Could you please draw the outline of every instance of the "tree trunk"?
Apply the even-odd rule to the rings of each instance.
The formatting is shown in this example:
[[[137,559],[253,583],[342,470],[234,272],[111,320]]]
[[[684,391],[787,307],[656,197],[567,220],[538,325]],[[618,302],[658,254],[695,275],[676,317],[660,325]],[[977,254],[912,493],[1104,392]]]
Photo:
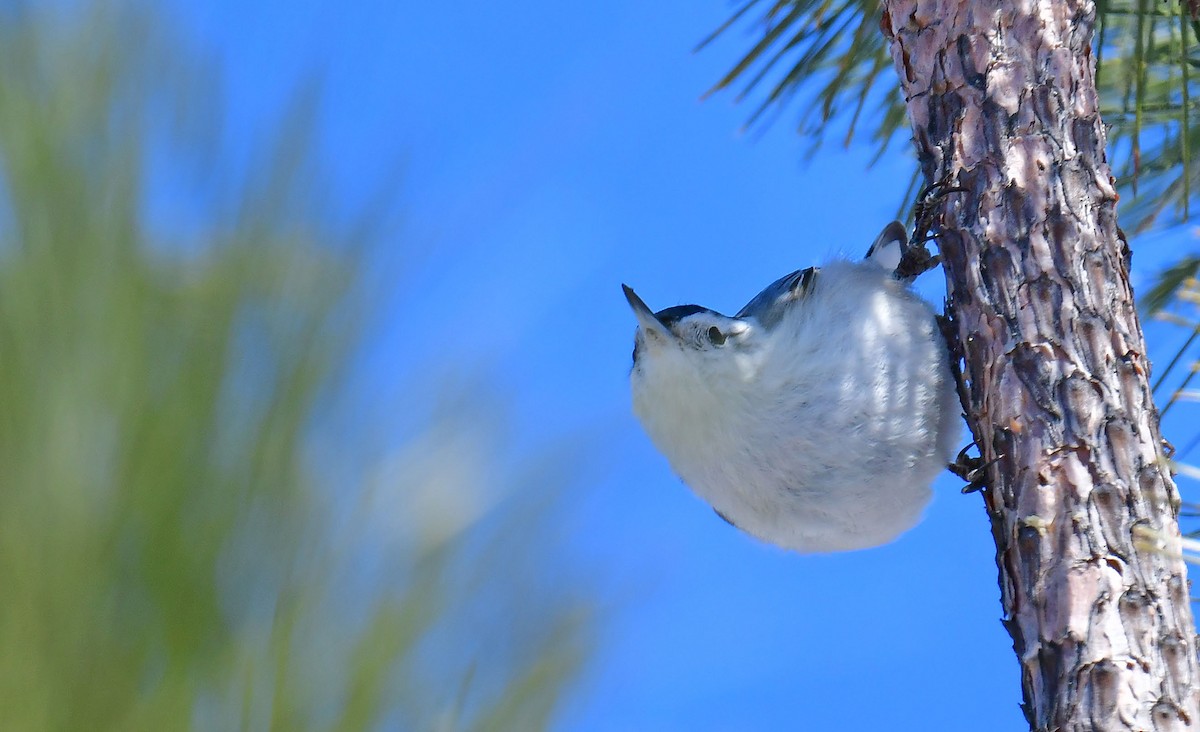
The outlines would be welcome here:
[[[967,189],[948,198],[939,239],[948,287],[948,312],[963,364],[968,420],[985,460],[995,460],[984,496],[995,540],[1005,621],[1021,666],[1025,714],[1034,730],[1200,730],[1196,644],[1185,567],[1178,555],[1178,494],[1162,457],[1158,418],[1148,383],[1149,366],[1128,277],[1129,252],[1116,225],[1116,195],[1105,153],[1105,133],[1099,116],[1091,42],[1096,8],[1087,0],[1028,3],[959,0],[885,0],[882,22],[901,81],[923,171],[930,180],[950,171],[953,184]]]

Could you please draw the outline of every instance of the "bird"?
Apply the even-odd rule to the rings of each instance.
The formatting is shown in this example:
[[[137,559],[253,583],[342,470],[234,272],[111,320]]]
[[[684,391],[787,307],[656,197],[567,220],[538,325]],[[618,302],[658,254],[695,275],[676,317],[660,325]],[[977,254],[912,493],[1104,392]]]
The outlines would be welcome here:
[[[912,277],[896,274],[910,246],[903,225],[893,221],[879,235],[862,261],[838,259],[787,274],[766,287],[732,317],[698,305],[678,305],[654,312],[628,285],[621,287],[637,321],[630,378],[633,411],[651,440],[678,476],[724,520],[761,541],[801,553],[849,551],[886,544],[918,523],[931,497],[933,480],[952,460],[961,435],[961,411],[948,351],[932,307],[911,289]]]

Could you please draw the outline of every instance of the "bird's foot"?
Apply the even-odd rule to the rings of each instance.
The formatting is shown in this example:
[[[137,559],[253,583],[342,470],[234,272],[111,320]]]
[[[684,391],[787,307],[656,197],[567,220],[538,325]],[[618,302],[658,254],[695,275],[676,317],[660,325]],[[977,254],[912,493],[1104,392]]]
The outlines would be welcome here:
[[[976,445],[972,442],[959,452],[954,463],[947,464],[947,469],[967,483],[960,491],[964,494],[975,492],[988,487],[987,474],[987,469],[1002,459],[1003,455],[997,457],[989,461],[984,461],[982,456],[969,456],[968,451]]]
[[[951,173],[947,172],[945,176],[922,189],[914,205],[914,226],[913,231],[904,250],[901,262],[897,270],[897,276],[906,279],[913,278],[937,266],[941,260],[939,256],[930,254],[925,246],[926,242],[936,239],[935,235],[930,234],[941,211],[941,206],[950,194],[968,190],[962,186],[950,186]]]

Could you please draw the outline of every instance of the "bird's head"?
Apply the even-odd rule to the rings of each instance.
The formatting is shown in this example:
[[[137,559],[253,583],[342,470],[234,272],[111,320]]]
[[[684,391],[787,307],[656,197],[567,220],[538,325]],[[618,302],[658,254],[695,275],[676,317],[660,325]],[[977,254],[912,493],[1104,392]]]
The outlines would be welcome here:
[[[649,367],[679,374],[683,378],[686,373],[703,378],[723,378],[731,376],[741,368],[739,357],[751,353],[757,345],[758,329],[745,319],[730,317],[698,305],[680,305],[653,312],[630,287],[622,285],[625,295],[638,322],[633,355],[633,370],[637,373]]]

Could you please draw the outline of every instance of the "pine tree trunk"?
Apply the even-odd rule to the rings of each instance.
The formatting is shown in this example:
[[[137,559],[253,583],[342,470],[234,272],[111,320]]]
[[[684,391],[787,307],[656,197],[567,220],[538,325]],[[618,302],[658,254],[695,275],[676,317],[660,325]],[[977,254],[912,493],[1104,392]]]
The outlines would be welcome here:
[[[923,171],[931,180],[951,171],[953,183],[967,189],[948,198],[940,240],[948,286],[948,310],[963,361],[970,424],[986,460],[996,459],[984,495],[995,539],[1005,621],[1021,666],[1025,714],[1034,730],[1200,730],[1199,676],[1186,570],[1177,552],[1179,496],[1162,458],[1158,419],[1148,384],[1149,366],[1128,277],[1129,254],[1116,225],[1116,195],[1105,153],[1105,133],[1099,116],[1091,44],[1096,8],[1086,0],[1027,3],[960,0],[885,0],[882,27],[900,75]]]

